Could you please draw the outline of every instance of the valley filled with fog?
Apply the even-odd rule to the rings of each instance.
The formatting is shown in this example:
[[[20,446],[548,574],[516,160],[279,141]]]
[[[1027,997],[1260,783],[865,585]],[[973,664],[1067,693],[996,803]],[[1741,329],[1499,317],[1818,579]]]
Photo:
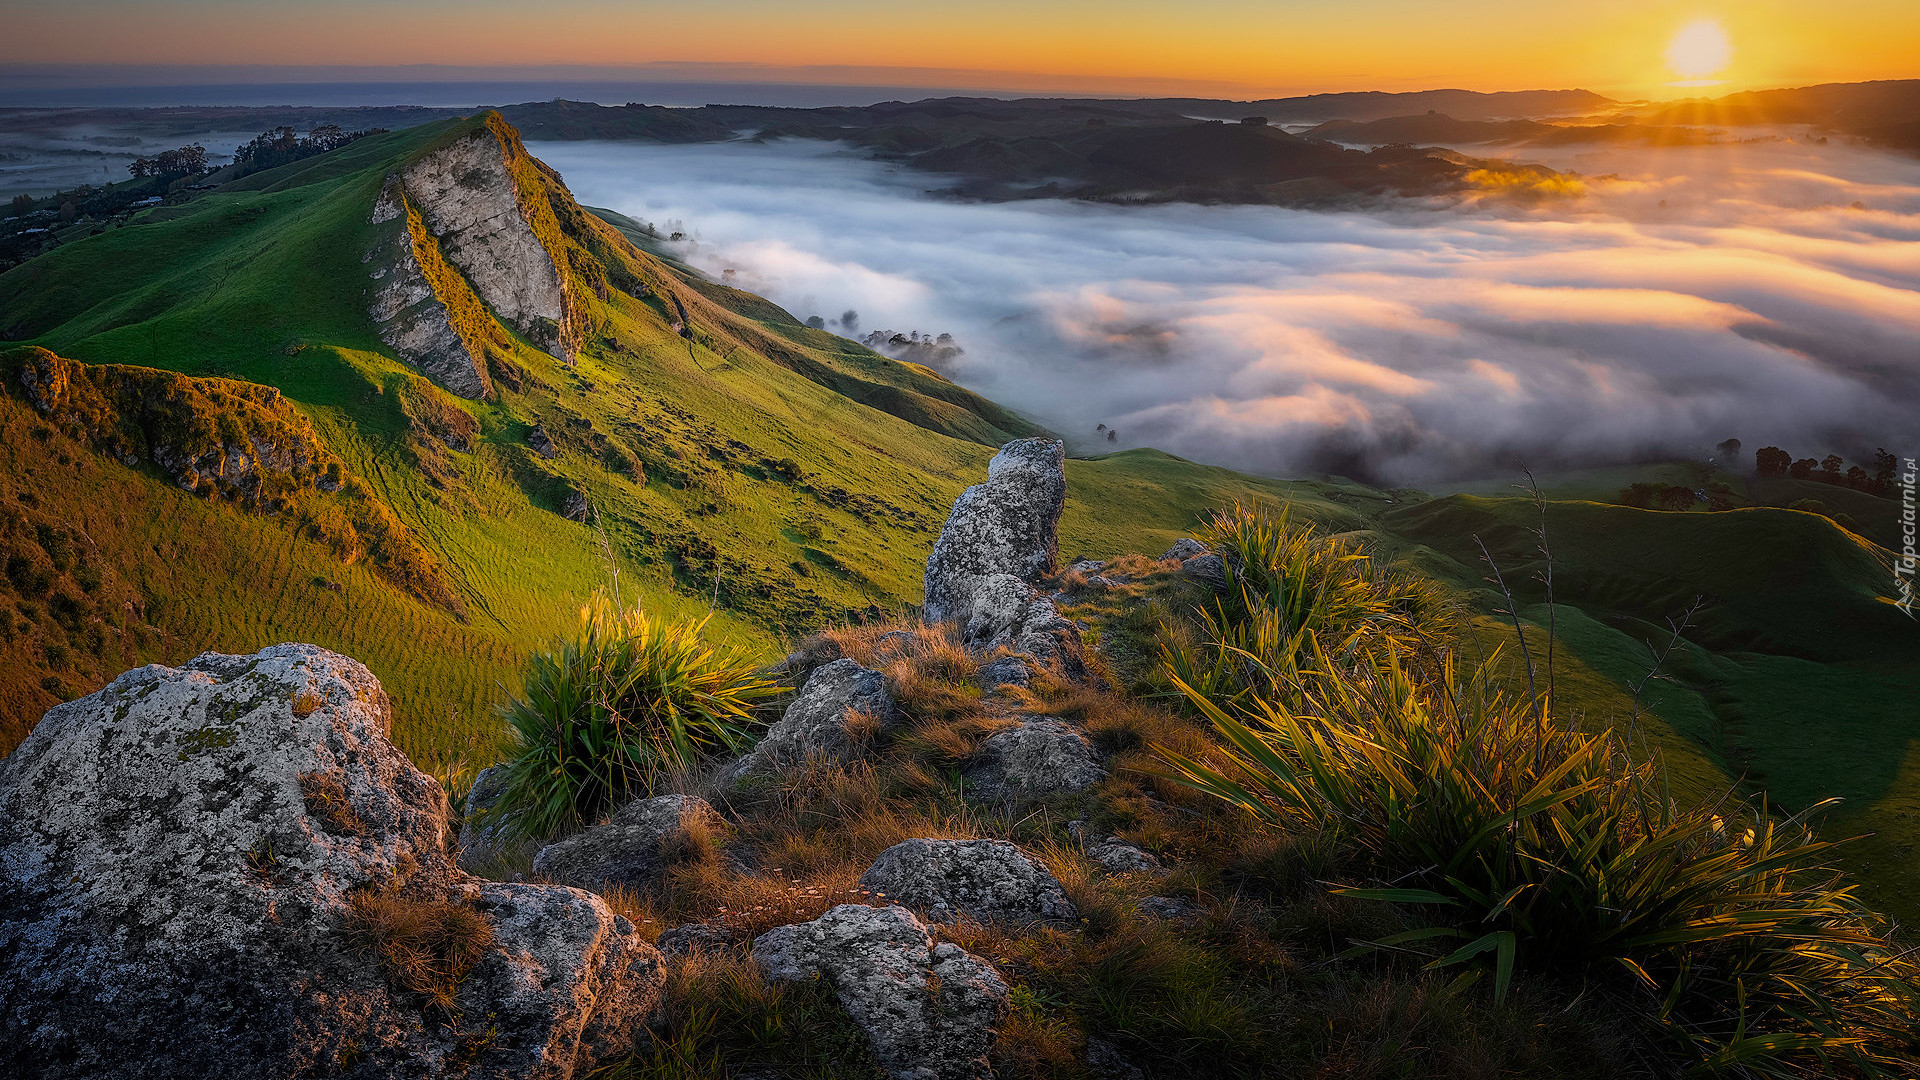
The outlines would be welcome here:
[[[1531,202],[1490,195],[1334,210],[1178,204],[1128,206],[1047,200],[971,204],[931,195],[943,178],[868,161],[835,144],[798,140],[759,144],[529,143],[583,201],[651,223],[690,264],[863,340],[874,331],[950,333],[964,352],[941,361],[947,376],[1068,434],[1082,451],[1140,445],[1263,474],[1330,472],[1387,483],[1426,483],[1477,476],[1698,454],[1727,436],[1808,455],[1870,456],[1876,445],[1911,454],[1920,422],[1920,159],[1763,135],[1750,143],[1515,155],[1585,176],[1583,193]]]

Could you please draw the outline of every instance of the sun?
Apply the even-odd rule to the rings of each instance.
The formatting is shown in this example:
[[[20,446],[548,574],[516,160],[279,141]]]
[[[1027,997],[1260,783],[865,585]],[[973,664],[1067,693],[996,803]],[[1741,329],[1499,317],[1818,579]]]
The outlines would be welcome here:
[[[1714,77],[1728,66],[1732,58],[1733,46],[1724,28],[1713,19],[1700,19],[1683,26],[1668,44],[1665,55],[1669,67],[1682,81],[1674,85],[1712,85]]]

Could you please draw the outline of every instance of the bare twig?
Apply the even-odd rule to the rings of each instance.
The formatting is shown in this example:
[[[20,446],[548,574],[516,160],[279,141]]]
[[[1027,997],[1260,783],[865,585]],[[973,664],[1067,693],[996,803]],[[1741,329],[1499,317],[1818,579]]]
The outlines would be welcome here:
[[[1480,549],[1484,559],[1493,571],[1493,580],[1505,598],[1507,606],[1506,612],[1511,618],[1525,665],[1529,688],[1529,701],[1538,702],[1538,696],[1534,666],[1517,611],[1517,606],[1500,570],[1481,538],[1475,533],[1472,537]]]
[[[611,580],[617,612],[624,618],[625,613],[620,591],[619,582],[620,570],[610,542],[610,538],[596,505],[592,511],[601,549]]]
[[[1555,679],[1555,651],[1557,632],[1557,613],[1554,602],[1553,579],[1553,559],[1548,541],[1546,521],[1547,513],[1545,497],[1530,469],[1522,464],[1522,470],[1527,478],[1527,486],[1538,512],[1539,524],[1535,532],[1538,542],[1538,549],[1544,560],[1544,567],[1535,577],[1544,583],[1548,613],[1548,634],[1545,662],[1546,696],[1537,701],[1535,764],[1537,770],[1542,759],[1548,710],[1554,699]]]
[[[1653,663],[1649,670],[1632,688],[1633,694],[1627,745],[1631,746],[1637,730],[1637,724],[1643,693],[1649,683],[1657,678],[1667,678],[1658,674],[1673,650],[1681,641],[1683,633],[1689,628],[1692,619],[1703,605],[1703,597],[1697,594],[1690,606],[1683,612],[1678,620],[1669,618],[1670,635],[1664,647],[1656,649],[1650,639],[1645,642],[1653,659]]]

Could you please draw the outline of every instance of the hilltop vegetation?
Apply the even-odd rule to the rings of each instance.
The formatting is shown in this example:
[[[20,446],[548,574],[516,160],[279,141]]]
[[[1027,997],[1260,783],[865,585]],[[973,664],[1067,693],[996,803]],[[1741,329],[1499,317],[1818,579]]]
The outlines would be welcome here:
[[[365,661],[395,698],[397,743],[426,768],[449,776],[492,760],[506,733],[491,711],[516,691],[529,652],[575,624],[579,604],[616,578],[625,600],[667,620],[713,614],[708,633],[772,660],[809,632],[900,615],[918,600],[926,552],[955,498],[999,444],[1037,428],[922,367],[892,360],[647,251],[634,223],[585,211],[497,119],[469,118],[377,135],[141,213],[126,226],[65,244],[0,276],[0,334],[71,362],[64,370],[89,385],[181,386],[186,414],[217,426],[228,401],[277,390],[275,410],[339,470],[340,491],[302,490],[279,504],[194,494],[151,456],[104,453],[96,431],[46,415],[9,367],[0,407],[1,628],[0,749],[10,749],[44,709],[136,664],[301,639]],[[1876,900],[1910,913],[1920,771],[1913,758],[1914,628],[1887,604],[1886,533],[1856,506],[1857,533],[1811,512],[1763,508],[1678,513],[1602,505],[1632,480],[1687,478],[1683,466],[1547,487],[1556,604],[1547,607],[1533,500],[1378,491],[1336,480],[1279,482],[1140,450],[1067,462],[1069,499],[1059,538],[1067,558],[1156,554],[1221,506],[1289,503],[1296,518],[1360,537],[1460,598],[1482,642],[1508,633],[1477,537],[1513,587],[1529,642],[1557,629],[1556,683],[1567,716],[1595,729],[1627,718],[1667,762],[1677,790],[1698,794],[1742,778],[1794,811],[1836,794],[1848,798],[1831,828],[1877,833],[1842,855],[1869,870]],[[570,299],[551,335],[490,305],[423,212],[406,243],[490,390],[462,398],[390,345],[369,313],[374,251],[390,234],[371,219],[390,177],[460,141],[494,138],[519,209]],[[1658,680],[1650,649],[1698,596],[1702,601]],[[1746,486],[1753,502],[1788,502],[1770,487],[1812,482],[1760,477]],[[1251,124],[1231,135],[1290,146]],[[380,551],[410,552],[404,573]]]

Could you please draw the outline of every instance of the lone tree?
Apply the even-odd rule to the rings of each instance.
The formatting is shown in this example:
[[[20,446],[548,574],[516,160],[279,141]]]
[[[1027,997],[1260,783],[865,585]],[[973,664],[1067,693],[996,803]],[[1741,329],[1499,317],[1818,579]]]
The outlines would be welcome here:
[[[1806,458],[1793,461],[1789,467],[1789,475],[1796,479],[1810,479],[1820,463],[1816,459]]]
[[[1736,438],[1729,438],[1717,444],[1715,450],[1717,459],[1728,464],[1732,463],[1742,447],[1741,441]]]
[[[1756,451],[1755,460],[1755,472],[1761,476],[1783,476],[1787,474],[1793,462],[1792,456],[1779,447],[1769,446]]]
[[[841,315],[840,324],[844,332],[850,334],[856,331],[859,323],[859,315],[855,309],[847,309]]]

